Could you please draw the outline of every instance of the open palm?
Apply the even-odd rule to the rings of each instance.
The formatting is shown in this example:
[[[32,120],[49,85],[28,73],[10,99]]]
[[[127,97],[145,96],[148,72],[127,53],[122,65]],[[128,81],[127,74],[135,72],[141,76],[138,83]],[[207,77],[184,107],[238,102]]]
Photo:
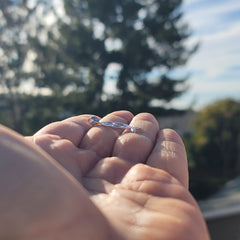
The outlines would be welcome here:
[[[116,121],[130,124],[142,128],[135,133],[120,129],[100,126],[93,127],[87,122],[91,115],[82,115],[48,125],[42,129],[29,139],[39,146],[50,155],[66,170],[66,174],[71,174],[77,182],[81,194],[79,198],[73,194],[69,197],[76,198],[76,207],[77,217],[72,219],[72,228],[76,228],[77,236],[67,239],[102,240],[112,239],[139,240],[166,239],[202,240],[209,239],[204,221],[197,205],[188,190],[188,177],[187,160],[184,146],[180,137],[172,129],[160,130],[157,121],[152,115],[145,113],[134,116],[126,111],[118,111],[105,116],[101,121]],[[84,209],[79,213],[77,208]]]

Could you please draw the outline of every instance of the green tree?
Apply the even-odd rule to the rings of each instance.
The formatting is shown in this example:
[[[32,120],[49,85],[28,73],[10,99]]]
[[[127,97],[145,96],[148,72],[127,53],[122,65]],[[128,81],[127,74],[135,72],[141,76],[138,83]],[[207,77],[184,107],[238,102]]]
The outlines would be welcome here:
[[[48,33],[48,40],[44,43],[35,38],[31,40],[37,53],[36,66],[38,66],[37,85],[51,88],[54,94],[61,94],[66,98],[73,93],[77,101],[72,106],[77,111],[92,111],[105,113],[117,109],[128,109],[134,112],[145,111],[155,112],[151,102],[163,100],[167,102],[180,95],[186,90],[185,79],[174,79],[169,73],[177,67],[185,63],[193,51],[186,48],[184,41],[190,36],[187,25],[182,23],[181,0],[154,0],[150,1],[132,0],[116,0],[112,1],[100,0],[69,0],[64,2],[65,15],[60,15],[57,28],[53,28]],[[114,63],[118,68],[110,78],[115,78],[117,91],[104,91],[104,87],[109,78],[109,70]],[[150,72],[157,69],[158,75],[154,80],[149,80]],[[81,103],[81,108],[74,107],[77,103]],[[163,109],[158,107],[158,115]]]
[[[7,109],[11,116],[10,126],[22,133],[22,113],[21,106],[19,102],[19,99],[21,95],[21,87],[22,83],[27,81],[30,77],[27,68],[27,63],[29,56],[30,47],[28,43],[27,36],[28,31],[30,31],[30,27],[31,17],[35,12],[37,5],[33,6],[28,0],[15,1],[7,0],[1,0],[0,7],[0,78],[0,88],[1,100],[0,109],[3,114],[5,119],[9,119],[5,114]]]
[[[240,102],[229,99],[218,101],[208,106],[199,112],[198,113],[194,122],[194,133],[187,145],[189,150],[189,154],[191,165],[190,173],[192,178],[191,181],[193,191],[200,197],[203,197],[215,190],[224,182],[237,176],[240,175]]]

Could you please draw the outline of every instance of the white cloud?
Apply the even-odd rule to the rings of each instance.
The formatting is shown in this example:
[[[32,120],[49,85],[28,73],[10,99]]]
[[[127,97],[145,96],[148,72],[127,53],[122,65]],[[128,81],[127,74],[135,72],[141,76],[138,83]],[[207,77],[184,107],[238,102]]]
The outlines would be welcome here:
[[[188,64],[188,68],[191,71],[205,72],[207,78],[214,78],[220,76],[231,68],[231,66],[238,64],[240,57],[240,46],[239,42],[240,36],[240,19],[234,23],[230,23],[224,28],[216,30],[216,26],[211,22],[214,22],[214,18],[216,18],[220,21],[224,24],[220,17],[221,16],[215,16],[225,11],[231,11],[240,8],[240,1],[227,1],[227,3],[222,4],[218,6],[206,8],[207,9],[194,10],[189,14],[188,12],[189,21],[191,25],[195,22],[200,22],[204,23],[205,31],[206,33],[202,35],[195,35],[188,41],[189,45],[198,40],[200,42],[200,46],[199,50],[190,60]],[[201,28],[199,24],[195,30],[197,31]],[[215,15],[209,13],[215,13]]]
[[[240,93],[240,81],[230,80],[226,81],[224,81],[216,83],[217,82],[200,82],[202,81],[195,82],[193,86],[192,87],[192,92],[196,94],[207,93],[213,93],[211,94],[217,93],[215,94],[223,93],[227,93],[236,92]]]
[[[181,97],[174,100],[170,102],[169,107],[175,107],[181,109],[192,107],[197,110],[214,101],[225,98],[232,98],[239,99],[240,85],[240,81],[227,81],[218,83],[214,82],[202,82],[200,78],[192,85],[192,89]]]
[[[203,37],[199,38],[201,43],[199,50],[190,60],[187,68],[193,71],[204,71],[206,74],[206,76],[211,78],[219,76],[227,71],[234,65],[239,64],[240,54],[240,46],[239,42],[240,36],[240,23],[232,25],[226,31],[222,31],[218,33],[214,34],[210,34]]]
[[[183,5],[183,10],[185,13],[184,18],[186,22],[190,23],[190,27],[194,32],[196,36],[201,36],[207,34],[227,30],[231,24],[229,16],[233,12],[240,11],[240,1],[233,0],[225,1],[212,2],[209,0],[207,1],[201,1],[203,2],[198,1],[197,6],[193,6]]]
[[[240,36],[240,17],[236,17],[236,11],[240,12],[240,1],[232,0],[227,1],[193,0],[184,0],[185,19],[193,30],[193,36],[188,40],[188,44],[190,45],[196,42],[200,42],[200,48],[192,57],[185,68],[192,74],[189,80],[191,87],[189,91],[181,98],[175,100],[171,103],[179,107],[188,106],[196,98],[197,100],[196,109],[216,99],[227,97],[233,97],[240,98],[240,71],[233,71],[234,67],[240,67],[240,46],[239,42]],[[235,14],[235,18],[231,18],[233,12]]]
[[[234,11],[240,10],[240,1],[232,0],[224,1],[212,2],[209,0],[208,1],[192,0],[186,1],[187,0],[184,1],[186,5],[183,5],[183,9],[186,9],[185,16],[187,19],[191,19],[191,24],[193,24],[197,26],[205,25],[206,22],[211,24],[211,20],[213,20],[219,17],[220,15],[228,13]],[[197,7],[195,7],[187,6],[191,3],[198,3]],[[186,8],[189,7],[189,9]]]
[[[201,0],[184,0],[184,4],[186,5],[191,4],[193,3],[203,1]]]

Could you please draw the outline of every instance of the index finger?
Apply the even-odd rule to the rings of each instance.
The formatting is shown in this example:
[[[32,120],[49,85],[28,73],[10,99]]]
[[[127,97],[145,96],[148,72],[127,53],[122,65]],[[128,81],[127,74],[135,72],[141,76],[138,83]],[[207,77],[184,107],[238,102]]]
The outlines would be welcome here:
[[[91,127],[88,122],[89,117],[92,115],[82,115],[71,117],[62,121],[51,123],[48,125],[39,130],[38,132],[34,134],[34,137],[37,137],[39,135],[46,134],[59,136],[60,138],[69,140],[70,141],[76,146],[78,146],[82,139],[85,135],[86,133]]]

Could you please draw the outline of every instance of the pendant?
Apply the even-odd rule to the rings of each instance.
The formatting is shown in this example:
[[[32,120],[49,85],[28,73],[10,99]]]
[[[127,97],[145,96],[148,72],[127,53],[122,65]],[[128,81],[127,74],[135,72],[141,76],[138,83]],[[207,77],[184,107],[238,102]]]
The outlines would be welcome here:
[[[119,122],[113,121],[100,122],[98,118],[96,116],[92,116],[91,118],[90,116],[89,123],[93,126],[98,125],[103,126],[110,127],[114,128],[127,129],[134,133],[139,129],[142,129],[139,127],[133,127],[127,124]]]

